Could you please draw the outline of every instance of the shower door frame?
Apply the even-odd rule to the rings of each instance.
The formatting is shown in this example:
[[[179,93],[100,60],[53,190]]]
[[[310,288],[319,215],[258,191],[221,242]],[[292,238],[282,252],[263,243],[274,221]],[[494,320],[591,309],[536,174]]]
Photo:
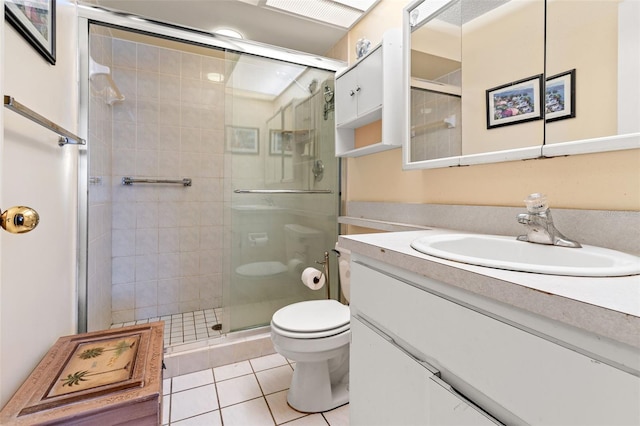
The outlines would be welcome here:
[[[196,45],[279,60],[331,72],[335,72],[347,66],[345,62],[320,56],[250,41],[231,38],[169,23],[149,19],[131,14],[125,14],[107,8],[88,5],[78,5],[78,57],[79,79],[79,133],[88,135],[89,119],[89,31],[91,23],[103,26]],[[88,319],[88,225],[88,198],[89,178],[88,149],[92,141],[88,139],[88,145],[80,148],[78,162],[78,212],[77,295],[78,333],[86,332]]]

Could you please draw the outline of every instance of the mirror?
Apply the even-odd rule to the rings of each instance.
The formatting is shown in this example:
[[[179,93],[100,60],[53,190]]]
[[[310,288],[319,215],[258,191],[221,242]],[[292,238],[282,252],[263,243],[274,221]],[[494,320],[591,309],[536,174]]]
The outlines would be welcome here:
[[[559,0],[503,0],[419,0],[405,7],[403,20],[406,77],[405,96],[407,133],[403,153],[404,169],[446,167],[639,147],[638,100],[639,32],[634,18],[639,12],[639,2],[628,0],[578,2]]]
[[[605,0],[582,2],[547,0],[547,38],[549,42],[546,49],[547,79],[565,85],[568,115],[561,116],[558,120],[547,119],[545,145],[558,144],[563,142],[625,135],[640,132],[640,103],[638,99],[640,94],[640,32],[638,21],[640,14],[640,3],[635,0]],[[573,105],[571,101],[571,89],[573,89]],[[571,70],[576,70],[572,75],[566,75]],[[557,74],[562,77],[554,79]]]

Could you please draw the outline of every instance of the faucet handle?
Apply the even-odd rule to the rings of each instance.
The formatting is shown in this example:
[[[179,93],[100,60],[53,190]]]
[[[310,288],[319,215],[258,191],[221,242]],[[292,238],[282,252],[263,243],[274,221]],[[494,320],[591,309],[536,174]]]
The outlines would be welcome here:
[[[528,196],[524,201],[526,205],[528,212],[533,213],[540,213],[546,211],[549,207],[547,200],[546,195],[539,193],[533,193]]]

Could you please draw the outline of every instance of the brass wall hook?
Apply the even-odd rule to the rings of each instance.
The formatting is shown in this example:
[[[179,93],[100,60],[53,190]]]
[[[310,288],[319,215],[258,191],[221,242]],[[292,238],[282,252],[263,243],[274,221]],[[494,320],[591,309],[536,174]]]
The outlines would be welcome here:
[[[29,232],[37,226],[39,222],[39,215],[36,210],[25,206],[14,206],[1,213],[0,218],[0,226],[9,233],[17,234]]]

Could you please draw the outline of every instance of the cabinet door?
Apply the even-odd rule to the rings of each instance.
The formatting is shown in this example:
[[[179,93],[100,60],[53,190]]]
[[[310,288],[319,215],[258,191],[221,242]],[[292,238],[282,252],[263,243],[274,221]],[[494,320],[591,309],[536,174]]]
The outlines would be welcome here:
[[[429,378],[429,393],[428,420],[426,424],[431,425],[443,426],[480,425],[493,426],[501,424],[460,395],[446,383],[441,380],[436,376]]]
[[[355,262],[351,263],[351,310],[372,320],[390,335],[398,336],[426,356],[441,372],[442,376],[452,383],[451,377],[458,378],[457,389],[482,405],[485,410],[495,413],[505,410],[528,424],[581,425],[640,425],[640,379],[636,376],[518,328],[517,324],[504,322],[437,295],[425,291],[416,284],[403,281]],[[486,399],[482,401],[472,392],[476,392]],[[427,288],[428,282],[417,277]]]
[[[357,89],[358,116],[361,116],[381,107],[382,103],[383,81],[383,74],[382,47],[380,47],[364,58],[356,68],[357,72],[357,85],[359,89]],[[388,78],[400,78],[400,76],[392,76]]]
[[[427,399],[432,373],[354,317],[351,320],[352,340],[350,358],[350,414],[352,426],[424,425],[427,418]]]
[[[357,67],[353,68],[337,78],[335,82],[335,114],[336,126],[354,120],[357,116],[357,102],[358,94],[356,90],[358,86],[357,77],[357,71],[360,65]]]
[[[399,347],[389,338],[371,328],[356,317],[352,317],[351,324],[352,334],[350,376],[350,412],[352,425],[386,425],[455,426],[459,425],[474,426],[493,426],[501,424],[458,393],[420,362]]]

